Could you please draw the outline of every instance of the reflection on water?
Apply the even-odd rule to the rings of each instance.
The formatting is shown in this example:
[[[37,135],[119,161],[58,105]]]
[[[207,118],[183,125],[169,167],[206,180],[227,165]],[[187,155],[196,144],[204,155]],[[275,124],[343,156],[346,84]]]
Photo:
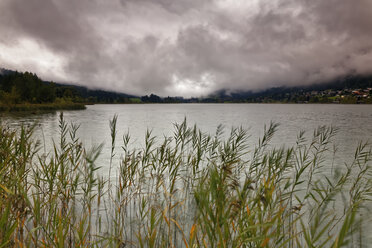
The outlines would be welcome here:
[[[304,130],[311,135],[314,129],[323,125],[338,127],[338,134],[335,139],[338,151],[346,157],[350,157],[359,141],[372,140],[372,105],[339,105],[307,104],[303,105],[297,104],[143,104],[141,105],[89,105],[86,110],[74,111],[64,111],[64,116],[67,122],[71,122],[80,125],[79,134],[83,142],[89,146],[105,143],[102,159],[108,159],[109,155],[111,142],[109,126],[109,121],[116,113],[118,117],[118,133],[117,144],[120,145],[122,136],[127,132],[131,134],[132,146],[143,146],[145,131],[151,129],[154,136],[172,135],[174,123],[181,123],[186,117],[189,125],[196,124],[203,132],[214,133],[218,125],[223,124],[227,133],[231,127],[242,126],[250,130],[252,144],[254,144],[262,134],[264,125],[272,121],[281,124],[272,142],[273,145],[289,145],[293,144],[299,131]],[[38,123],[36,135],[45,146],[47,150],[52,147],[52,140],[57,140],[59,132],[58,126],[59,112],[35,115],[20,115],[4,116],[0,119],[11,126],[26,124]]]
[[[153,135],[161,138],[165,136],[173,136],[174,123],[181,123],[185,117],[190,126],[196,124],[203,132],[214,134],[217,128],[221,123],[225,128],[227,134],[231,128],[241,126],[248,129],[253,147],[262,135],[265,125],[274,122],[281,124],[271,143],[275,146],[293,146],[300,130],[308,131],[308,138],[316,128],[323,125],[337,127],[338,133],[334,139],[338,151],[335,164],[350,163],[358,142],[372,140],[372,106],[368,105],[281,104],[143,104],[135,105],[89,105],[86,110],[70,111],[64,111],[64,117],[67,122],[80,125],[78,135],[88,148],[104,143],[104,147],[98,161],[103,166],[101,173],[107,176],[108,172],[107,166],[110,159],[111,141],[109,122],[114,115],[118,115],[116,146],[121,148],[123,135],[129,132],[131,137],[131,147],[143,147],[146,130],[151,130]],[[58,144],[59,132],[59,112],[50,113],[25,115],[20,114],[0,117],[2,121],[13,127],[21,125],[30,125],[37,123],[35,135],[44,145],[42,151],[51,151],[55,140]],[[120,149],[116,149],[116,155],[114,159],[114,164],[118,164]]]

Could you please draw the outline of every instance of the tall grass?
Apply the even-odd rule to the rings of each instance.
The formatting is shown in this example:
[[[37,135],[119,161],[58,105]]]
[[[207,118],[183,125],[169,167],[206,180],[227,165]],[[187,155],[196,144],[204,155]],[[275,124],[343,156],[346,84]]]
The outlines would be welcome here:
[[[60,132],[59,139],[47,154],[40,152],[41,145],[32,134],[33,127],[23,127],[16,131],[0,125],[0,247],[363,247],[366,233],[362,217],[366,212],[372,191],[371,158],[371,147],[364,143],[358,144],[352,164],[334,164],[334,152],[332,140],[336,133],[333,128],[323,127],[317,128],[310,139],[300,131],[295,147],[271,147],[270,142],[278,127],[275,123],[265,127],[264,135],[255,146],[251,144],[247,131],[242,128],[233,128],[227,136],[220,126],[214,135],[205,134],[195,126],[189,127],[186,121],[174,125],[174,136],[158,139],[146,131],[144,146],[140,149],[132,149],[130,135],[124,135],[118,147],[116,117],[110,121],[112,141],[110,160],[105,164],[98,164],[97,159],[101,153],[102,146],[87,149],[77,135],[79,125],[66,123],[61,113],[59,125]],[[103,170],[109,170],[109,177],[101,176]]]

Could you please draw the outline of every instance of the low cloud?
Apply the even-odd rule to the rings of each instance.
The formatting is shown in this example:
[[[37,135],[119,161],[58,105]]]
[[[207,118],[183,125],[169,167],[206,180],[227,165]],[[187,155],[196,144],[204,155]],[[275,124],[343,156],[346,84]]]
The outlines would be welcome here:
[[[171,95],[200,96],[220,89],[241,90],[257,90],[280,85],[303,85],[325,81],[349,74],[372,74],[372,14],[372,2],[368,0],[269,0],[265,1],[225,0],[114,0],[110,1],[88,0],[45,1],[41,0],[2,0],[0,4],[0,67],[35,72],[45,79],[140,95],[154,93],[164,96]]]

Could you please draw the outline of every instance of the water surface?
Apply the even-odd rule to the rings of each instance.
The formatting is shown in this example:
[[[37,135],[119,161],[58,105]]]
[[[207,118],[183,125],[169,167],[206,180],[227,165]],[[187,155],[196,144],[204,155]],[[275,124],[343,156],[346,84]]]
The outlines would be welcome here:
[[[130,132],[133,147],[142,147],[146,130],[152,130],[152,134],[159,137],[172,135],[174,123],[180,123],[186,118],[190,126],[196,124],[203,132],[214,134],[217,128],[221,123],[225,128],[227,134],[231,128],[240,126],[249,129],[250,139],[253,148],[259,137],[263,135],[264,126],[271,122],[280,123],[279,128],[272,141],[272,145],[291,145],[295,143],[297,135],[301,130],[307,131],[310,136],[317,127],[325,125],[338,128],[338,133],[334,140],[343,159],[349,160],[358,142],[372,140],[372,105],[304,104],[137,104],[129,104],[127,105],[88,105],[86,110],[72,111],[64,111],[64,117],[67,122],[81,125],[78,134],[84,143],[90,146],[104,143],[104,148],[101,159],[109,159],[111,141],[109,125],[109,121],[114,115],[118,115],[117,132],[117,140],[116,144],[120,147],[123,134]],[[58,141],[59,129],[59,112],[53,113],[28,115],[6,116],[1,117],[2,121],[13,127],[25,124],[38,123],[35,135],[45,144],[47,151],[52,147],[52,140]]]

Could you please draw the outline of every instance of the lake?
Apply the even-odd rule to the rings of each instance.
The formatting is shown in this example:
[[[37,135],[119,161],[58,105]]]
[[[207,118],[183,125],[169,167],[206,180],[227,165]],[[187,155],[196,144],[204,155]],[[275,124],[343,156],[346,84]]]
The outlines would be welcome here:
[[[98,160],[100,164],[109,164],[111,148],[111,139],[109,121],[116,115],[118,116],[116,146],[120,148],[122,144],[122,136],[129,132],[131,136],[130,148],[142,148],[144,144],[146,130],[151,130],[153,135],[161,141],[164,136],[172,136],[175,123],[181,123],[185,118],[190,126],[197,125],[203,132],[214,134],[219,125],[223,125],[227,135],[232,127],[242,127],[248,130],[252,151],[264,132],[264,126],[273,122],[278,123],[279,127],[271,143],[274,146],[278,147],[283,145],[288,147],[295,144],[299,131],[307,131],[307,137],[311,137],[315,129],[321,126],[332,126],[338,129],[337,135],[333,138],[337,149],[336,162],[342,165],[346,162],[350,163],[358,143],[362,141],[372,141],[372,105],[305,104],[137,104],[129,104],[125,105],[115,104],[98,104],[96,105],[88,105],[86,110],[70,111],[63,111],[66,122],[80,125],[78,136],[88,148],[104,143],[102,153]],[[59,111],[54,113],[9,115],[2,117],[2,121],[12,127],[37,123],[35,135],[42,143],[45,152],[52,151],[53,141],[59,142]],[[114,165],[118,165],[120,156],[116,155],[114,159]],[[101,174],[108,175],[108,170],[103,167]],[[117,148],[116,154],[120,153]]]
[[[334,143],[337,147],[336,166],[351,162],[355,149],[360,141],[372,140],[372,105],[352,105],[290,104],[148,104],[136,105],[89,105],[86,110],[74,111],[64,111],[64,117],[67,122],[80,125],[78,135],[87,147],[94,146],[103,143],[104,147],[99,161],[102,168],[99,175],[107,176],[111,149],[111,140],[109,122],[114,116],[118,115],[117,128],[116,154],[113,166],[117,166],[122,142],[122,136],[129,131],[131,138],[131,145],[135,148],[143,147],[146,130],[151,130],[153,135],[161,139],[165,136],[172,136],[175,123],[181,123],[185,118],[190,126],[196,125],[205,133],[214,134],[219,125],[224,125],[227,136],[232,127],[242,127],[249,130],[249,148],[251,152],[257,144],[259,139],[263,134],[264,126],[274,122],[280,125],[271,143],[273,147],[284,146],[288,147],[295,144],[299,131],[307,131],[307,137],[311,137],[314,130],[321,126],[332,126],[338,129],[338,133],[334,138]],[[59,112],[51,113],[25,115],[21,114],[1,116],[1,121],[13,128],[23,125],[30,125],[37,122],[35,135],[44,145],[43,151],[51,151],[54,139],[58,144],[59,134]],[[192,214],[195,208],[195,203],[186,201],[186,209],[184,217],[190,219],[185,221],[188,231],[191,224]],[[130,202],[128,206],[129,211],[138,210],[136,203]],[[126,227],[128,231],[127,236],[133,241],[132,227]],[[371,237],[368,233],[362,233],[367,245]],[[368,219],[364,223],[367,230],[370,228]],[[175,238],[176,242],[182,243],[181,240]]]
[[[120,146],[123,134],[130,132],[133,147],[138,147],[143,145],[146,130],[152,130],[152,134],[159,137],[172,135],[174,123],[180,123],[186,118],[189,125],[196,125],[204,132],[213,134],[221,123],[224,127],[227,134],[232,127],[243,127],[249,129],[252,145],[256,144],[263,133],[264,125],[268,125],[271,121],[280,124],[279,128],[272,141],[273,145],[289,145],[294,144],[298,133],[302,130],[306,131],[310,136],[317,127],[324,125],[339,128],[335,139],[339,152],[348,158],[353,154],[358,142],[372,140],[372,105],[304,104],[163,104],[97,105],[88,105],[86,110],[74,111],[64,111],[65,121],[81,125],[78,133],[83,142],[89,146],[96,145],[101,143],[105,144],[102,157],[108,159],[110,150],[111,140],[109,122],[114,115],[118,115],[117,130],[117,145]],[[36,130],[36,135],[47,146],[46,150],[50,149],[52,145],[51,139],[58,140],[59,128],[58,129],[59,112],[29,115],[16,115],[1,117],[2,121],[14,127],[24,124],[38,123]]]

